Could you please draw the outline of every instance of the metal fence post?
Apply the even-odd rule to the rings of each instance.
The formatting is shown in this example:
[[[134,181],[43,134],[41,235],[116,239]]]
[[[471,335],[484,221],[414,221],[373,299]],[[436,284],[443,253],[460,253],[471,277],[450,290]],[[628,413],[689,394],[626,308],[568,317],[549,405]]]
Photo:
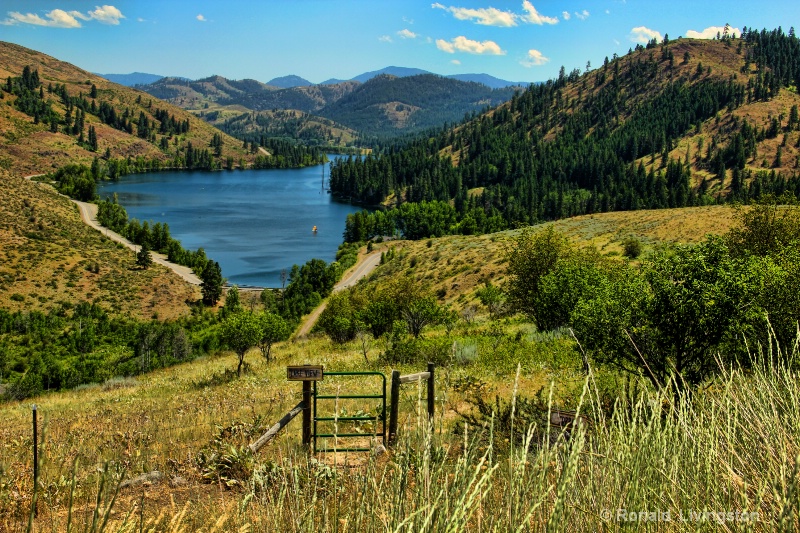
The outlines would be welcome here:
[[[38,516],[37,501],[37,497],[39,481],[38,445],[38,433],[37,408],[36,404],[33,404],[32,409],[33,437],[33,489],[32,504],[34,516]]]
[[[397,370],[393,370],[391,377],[391,397],[389,421],[388,444],[390,447],[394,445],[396,440],[398,419],[399,403],[400,377],[400,372]]]
[[[433,420],[434,416],[435,396],[435,389],[434,378],[435,364],[431,362],[428,362],[428,368],[429,376],[427,386],[427,404],[429,419]]]

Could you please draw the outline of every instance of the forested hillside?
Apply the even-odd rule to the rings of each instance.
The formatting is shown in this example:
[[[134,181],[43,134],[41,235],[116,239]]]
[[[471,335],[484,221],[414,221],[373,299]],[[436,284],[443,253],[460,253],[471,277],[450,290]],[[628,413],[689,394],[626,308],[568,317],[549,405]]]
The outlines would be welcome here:
[[[21,175],[47,173],[70,163],[96,166],[95,179],[112,178],[131,172],[166,168],[207,169],[288,166],[307,164],[309,158],[317,162],[321,159],[310,152],[297,156],[295,147],[273,143],[267,148],[267,142],[248,146],[178,107],[159,100],[141,91],[121,86],[49,56],[14,44],[0,42],[0,127],[4,135],[0,142],[0,168],[12,169]]]
[[[246,112],[229,109],[215,109],[210,111],[200,111],[199,116],[221,130],[239,139],[260,142],[261,137],[282,139],[309,146],[333,146],[340,147],[353,145],[360,136],[357,132],[333,121],[322,117],[296,110],[285,110],[281,109]]]
[[[605,211],[686,206],[755,198],[767,193],[800,195],[800,181],[797,170],[800,129],[797,88],[800,83],[800,43],[793,32],[744,30],[742,37],[725,34],[712,41],[683,39],[639,46],[623,57],[608,58],[600,68],[584,73],[562,69],[558,79],[530,87],[506,104],[433,137],[390,147],[378,155],[342,161],[332,169],[331,186],[334,193],[370,204],[428,203],[367,217],[352,217],[348,230],[366,236],[405,229],[409,219],[431,214],[421,236],[492,231],[510,225]]]
[[[68,163],[90,164],[96,157],[108,162],[116,160],[133,169],[172,167],[218,168],[227,165],[250,165],[253,158],[242,147],[241,142],[223,133],[179,108],[158,100],[142,92],[115,84],[70,64],[11,43],[0,43],[0,119],[0,127],[5,135],[0,142],[0,161],[3,166],[21,174],[45,173]],[[198,157],[188,158],[192,150]]]

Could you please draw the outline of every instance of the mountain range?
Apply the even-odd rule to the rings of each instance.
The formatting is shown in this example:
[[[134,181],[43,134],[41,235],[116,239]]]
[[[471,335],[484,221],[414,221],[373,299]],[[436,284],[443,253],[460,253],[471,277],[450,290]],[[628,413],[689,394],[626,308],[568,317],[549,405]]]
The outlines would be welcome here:
[[[398,77],[402,77],[433,73],[421,69],[390,66],[379,70],[363,73],[348,80],[332,78],[322,82],[318,85],[328,85],[337,84],[347,81],[357,81],[363,83],[379,75],[387,74]],[[144,85],[154,83],[166,77],[188,80],[188,78],[177,76],[170,76],[136,72],[128,74],[96,74],[119,84],[129,86]],[[444,76],[453,79],[481,83],[493,89],[515,86],[525,87],[532,82],[514,82],[500,79],[485,73],[483,74],[459,74]],[[270,86],[284,89],[289,88],[316,85],[312,82],[297,75],[289,75],[274,78],[264,84]]]
[[[194,81],[173,78],[163,78],[151,84],[136,86],[141,90],[206,118],[218,119],[220,111],[228,119],[237,122],[237,128],[253,120],[252,112],[284,110],[312,115],[333,121],[339,128],[353,130],[366,137],[385,138],[401,134],[414,133],[460,121],[465,116],[509,100],[521,87],[513,86],[493,89],[482,83],[460,80],[412,70],[391,68],[364,74],[358,79],[315,85],[296,85],[301,82],[295,77],[282,78],[267,84],[250,79],[232,81],[218,75]],[[248,134],[261,135],[267,130],[273,131],[274,117],[267,128],[247,128]],[[227,131],[225,124],[217,121],[216,125]],[[293,85],[286,89],[279,85]],[[322,141],[317,137],[314,142]]]

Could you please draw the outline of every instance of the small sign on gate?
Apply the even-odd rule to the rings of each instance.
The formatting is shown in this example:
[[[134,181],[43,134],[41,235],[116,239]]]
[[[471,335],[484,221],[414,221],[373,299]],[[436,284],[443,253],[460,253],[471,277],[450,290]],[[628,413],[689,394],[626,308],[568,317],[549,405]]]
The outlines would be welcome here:
[[[322,365],[304,365],[300,366],[287,366],[287,380],[292,381],[319,381],[324,379],[324,369]]]

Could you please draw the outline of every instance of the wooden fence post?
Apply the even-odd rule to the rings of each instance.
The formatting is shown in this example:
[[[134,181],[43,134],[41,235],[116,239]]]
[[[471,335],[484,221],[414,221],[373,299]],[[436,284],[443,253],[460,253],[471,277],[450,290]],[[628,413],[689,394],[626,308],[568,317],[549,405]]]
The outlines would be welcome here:
[[[399,407],[400,376],[400,372],[393,369],[391,377],[391,396],[390,405],[388,445],[390,447],[394,445],[396,440],[398,419]]]
[[[302,434],[302,441],[303,445],[308,446],[311,444],[311,407],[312,390],[311,389],[312,381],[303,381],[303,401],[304,407],[303,411]]]
[[[429,419],[432,421],[434,417],[435,395],[434,373],[435,369],[435,364],[431,362],[428,362],[428,371],[429,375],[427,385],[427,404]]]
[[[255,442],[250,444],[249,446],[252,452],[255,453],[262,447],[275,437],[296,415],[303,411],[304,407],[304,401],[301,401],[291,410]]]

